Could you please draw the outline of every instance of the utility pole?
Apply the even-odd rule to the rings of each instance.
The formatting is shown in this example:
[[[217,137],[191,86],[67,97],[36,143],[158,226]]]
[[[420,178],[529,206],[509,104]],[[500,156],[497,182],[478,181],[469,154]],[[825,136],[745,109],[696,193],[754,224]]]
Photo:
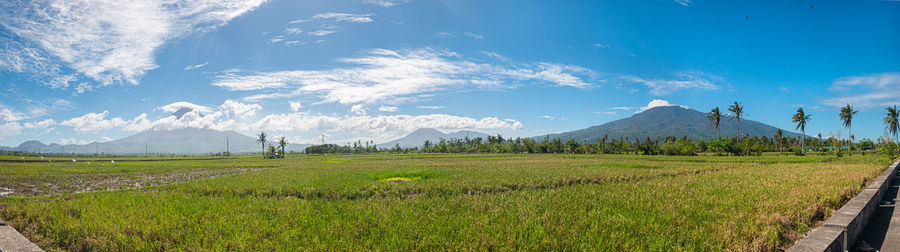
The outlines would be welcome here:
[[[226,137],[226,156],[230,156],[230,150],[229,141],[228,137]]]
[[[145,142],[145,158],[148,157],[148,144],[149,143]]]
[[[324,146],[325,142],[325,136],[323,132],[322,137],[322,143]]]

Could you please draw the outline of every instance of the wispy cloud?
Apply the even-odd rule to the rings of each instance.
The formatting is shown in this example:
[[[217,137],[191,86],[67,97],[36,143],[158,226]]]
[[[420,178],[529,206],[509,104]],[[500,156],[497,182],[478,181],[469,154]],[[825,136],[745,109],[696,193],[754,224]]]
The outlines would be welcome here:
[[[3,56],[22,60],[21,66],[0,62],[0,67],[19,72],[31,72],[38,67],[48,66],[52,69],[60,69],[62,65],[104,85],[123,83],[137,84],[140,77],[146,72],[157,67],[154,58],[155,50],[170,40],[196,32],[201,32],[216,28],[262,4],[265,0],[197,1],[140,0],[130,1],[73,1],[51,0],[47,1],[16,1],[0,3],[0,24],[19,37],[25,39],[28,43],[12,44],[14,48],[3,52],[15,54]],[[76,77],[70,76],[59,80],[56,86],[65,87]]]
[[[861,108],[873,108],[890,106],[899,104],[900,98],[900,73],[896,72],[890,72],[865,75],[844,77],[834,81],[829,90],[829,91],[837,96],[823,100],[823,104],[834,107],[840,107],[849,104]]]
[[[469,32],[461,32],[463,33],[455,32],[436,32],[433,37],[440,38],[456,38],[463,37],[475,39],[484,39],[484,36],[475,33]]]
[[[195,69],[206,66],[208,63],[209,62],[204,62],[204,63],[193,65],[186,66],[184,69],[185,71],[189,71]]]
[[[601,43],[594,43],[593,46],[599,48],[609,48],[609,45]]]
[[[674,0],[674,2],[683,6],[689,6],[692,2],[692,0]]]
[[[379,109],[379,111],[386,112],[394,112],[398,111],[399,108],[394,106],[380,106]]]
[[[323,30],[318,30],[307,33],[312,36],[323,36],[338,32],[337,31],[336,29],[327,30],[329,29],[321,29]]]
[[[412,0],[363,0],[364,3],[369,4],[379,5],[383,7],[392,7],[398,5],[412,2]]]
[[[387,102],[397,102],[414,99],[418,96],[444,90],[451,87],[498,87],[499,83],[513,84],[525,81],[532,83],[545,83],[556,86],[587,88],[593,85],[589,82],[597,80],[597,73],[583,67],[551,63],[518,64],[507,62],[500,64],[483,63],[466,60],[456,53],[448,50],[427,48],[396,51],[384,49],[375,49],[367,51],[361,57],[336,59],[348,66],[327,70],[306,70],[267,72],[248,72],[236,70],[225,71],[214,79],[212,85],[236,91],[269,90],[275,89],[279,92],[255,94],[244,100],[256,100],[270,98],[285,98],[295,96],[302,93],[319,95],[323,102],[337,102],[343,104]]]
[[[285,29],[285,34],[294,35],[295,35],[299,34],[303,32],[301,29],[293,27],[289,27]]]
[[[432,105],[425,105],[421,106],[417,106],[417,108],[424,109],[437,110],[446,108],[446,106]]]
[[[648,79],[631,75],[624,75],[617,77],[622,81],[641,84],[649,88],[652,95],[667,95],[680,90],[690,89],[705,90],[719,90],[722,88],[715,82],[724,82],[724,78],[718,76],[697,71],[688,71],[686,72],[677,72],[675,75],[676,79]]]
[[[314,19],[328,19],[339,22],[365,23],[371,22],[373,21],[372,17],[375,14],[361,14],[339,13],[330,12],[328,13],[321,13],[317,14],[312,17]]]

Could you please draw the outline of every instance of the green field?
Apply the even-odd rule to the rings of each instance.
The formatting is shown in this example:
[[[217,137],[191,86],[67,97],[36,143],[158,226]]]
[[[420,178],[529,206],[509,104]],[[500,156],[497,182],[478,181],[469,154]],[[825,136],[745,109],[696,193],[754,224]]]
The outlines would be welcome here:
[[[873,156],[773,156],[753,157],[594,155],[456,155],[422,154],[418,155],[343,155],[323,156],[299,155],[279,160],[264,160],[258,157],[198,160],[122,160],[94,159],[92,163],[64,161],[27,163],[0,162],[0,186],[15,192],[0,200],[0,217],[46,250],[372,250],[635,250],[639,251],[718,250],[773,250],[786,247],[833,212],[886,168],[890,160]]]

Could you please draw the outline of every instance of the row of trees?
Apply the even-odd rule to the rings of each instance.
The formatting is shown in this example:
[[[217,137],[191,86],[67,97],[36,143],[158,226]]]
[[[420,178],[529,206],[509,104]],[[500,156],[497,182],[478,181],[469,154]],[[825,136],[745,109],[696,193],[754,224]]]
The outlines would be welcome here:
[[[737,128],[738,136],[740,136],[740,121],[745,115],[743,105],[736,101],[727,109],[733,114],[725,114],[721,113],[719,107],[715,107],[708,113],[707,118],[715,130],[718,138],[719,136],[719,127],[723,117],[729,117],[737,120]],[[899,143],[898,133],[900,133],[900,121],[898,121],[898,111],[896,105],[891,107],[886,107],[886,115],[883,121],[885,128],[886,135],[893,135],[895,139]],[[797,124],[796,129],[800,130],[804,140],[800,142],[801,148],[801,153],[806,147],[806,137],[805,129],[808,123],[811,119],[811,115],[806,113],[801,106],[792,117],[792,122]],[[852,145],[854,138],[852,134],[852,124],[853,118],[858,112],[849,103],[841,109],[838,115],[842,121],[842,126],[848,128],[849,143]],[[853,155],[851,150],[850,155]],[[821,140],[821,133],[819,137]]]
[[[505,138],[500,135],[484,138],[441,139],[437,142],[425,141],[421,147],[404,148],[398,145],[388,148],[380,148],[372,142],[357,142],[343,146],[332,144],[315,145],[306,148],[305,152],[311,154],[341,153],[346,154],[375,153],[535,153],[621,154],[668,155],[693,155],[697,153],[707,152],[723,155],[758,155],[764,152],[793,152],[801,156],[807,148],[821,151],[832,150],[839,154],[841,148],[849,149],[851,156],[853,150],[871,150],[881,146],[890,147],[890,150],[900,150],[888,137],[878,139],[878,143],[867,139],[854,143],[852,132],[853,118],[858,112],[849,104],[841,108],[839,115],[843,126],[848,129],[848,139],[842,139],[832,136],[823,139],[820,133],[817,138],[808,137],[804,131],[812,116],[799,107],[791,119],[802,135],[797,138],[785,137],[779,128],[773,137],[740,135],[740,121],[747,116],[741,103],[735,102],[726,109],[730,114],[722,113],[718,107],[713,108],[706,116],[716,133],[716,138],[707,140],[673,136],[641,139],[628,137],[615,139],[610,139],[607,135],[592,142],[564,141],[547,137],[540,141],[530,138]],[[897,106],[887,108],[886,116],[883,120],[886,135],[891,134],[897,141],[900,130]],[[719,133],[720,123],[726,118],[730,120],[737,120],[737,137],[722,137]],[[265,149],[267,145],[265,132],[259,134],[257,142],[262,144],[264,154],[274,153],[275,145],[269,144],[269,152]],[[283,156],[286,142],[282,136],[278,141]]]
[[[734,138],[693,139],[686,137],[660,137],[653,139],[647,137],[643,139],[633,138],[611,138],[605,136],[592,142],[554,139],[546,137],[541,141],[530,138],[505,138],[500,135],[483,138],[441,139],[437,142],[425,141],[421,147],[406,148],[398,145],[388,148],[379,148],[373,144],[362,145],[358,144],[337,145],[333,144],[314,145],[305,149],[307,154],[350,154],[373,153],[561,153],[584,154],[629,154],[652,155],[692,155],[705,152],[720,155],[759,155],[763,152],[792,152],[800,154],[800,138],[784,137],[781,130],[777,130],[773,137],[761,136]],[[848,140],[829,137],[827,138],[808,138],[806,142],[812,147],[822,151],[836,148],[836,146],[847,146],[854,150],[871,150],[886,143],[882,142],[876,143],[867,139],[851,145]]]

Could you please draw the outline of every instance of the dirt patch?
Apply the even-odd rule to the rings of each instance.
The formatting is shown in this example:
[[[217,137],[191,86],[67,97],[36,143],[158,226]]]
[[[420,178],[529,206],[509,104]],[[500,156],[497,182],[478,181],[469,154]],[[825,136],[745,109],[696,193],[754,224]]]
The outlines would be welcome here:
[[[267,169],[272,167],[246,167],[242,168],[236,168],[163,173],[159,174],[133,174],[129,173],[93,175],[85,176],[73,175],[39,179],[16,179],[9,183],[8,187],[0,188],[0,197],[7,196],[40,196],[97,191],[124,189],[153,186],[190,181],[194,180],[207,179],[253,171]]]

